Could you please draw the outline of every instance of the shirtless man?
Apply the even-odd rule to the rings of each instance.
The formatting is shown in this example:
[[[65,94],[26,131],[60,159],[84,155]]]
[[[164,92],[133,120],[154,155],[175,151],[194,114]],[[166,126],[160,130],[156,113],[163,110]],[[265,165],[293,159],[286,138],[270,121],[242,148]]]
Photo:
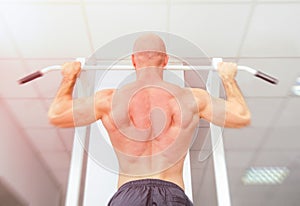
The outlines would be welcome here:
[[[227,96],[227,100],[212,97],[204,90],[197,88],[182,88],[173,84],[163,81],[163,70],[168,61],[165,45],[161,38],[153,34],[146,34],[137,39],[133,47],[132,62],[136,71],[136,81],[126,85],[119,89],[109,89],[99,91],[89,98],[72,99],[73,88],[81,69],[80,62],[64,63],[62,72],[63,80],[58,92],[49,110],[49,118],[51,123],[59,127],[71,127],[87,125],[101,119],[108,133],[119,162],[119,169],[118,190],[108,203],[112,206],[181,205],[193,205],[184,192],[183,171],[183,163],[191,142],[194,131],[201,117],[219,126],[238,128],[250,125],[250,112],[240,91],[235,80],[237,65],[233,63],[220,63],[217,68]]]

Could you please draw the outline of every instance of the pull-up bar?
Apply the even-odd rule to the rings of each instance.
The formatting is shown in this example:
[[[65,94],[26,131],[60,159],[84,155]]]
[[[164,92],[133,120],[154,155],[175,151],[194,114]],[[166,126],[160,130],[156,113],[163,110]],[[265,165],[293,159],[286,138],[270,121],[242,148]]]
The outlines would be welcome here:
[[[18,79],[19,84],[23,84],[31,81],[35,79],[43,76],[47,73],[52,71],[61,70],[61,66],[60,65],[56,65],[54,66],[50,66],[37,71],[24,77],[19,80]],[[238,70],[243,71],[249,72],[251,74],[272,84],[277,84],[279,80],[265,73],[246,66],[238,66]],[[127,65],[97,65],[93,66],[83,65],[82,68],[84,70],[109,70],[107,69],[116,70],[133,70],[134,68],[133,66]],[[200,70],[216,70],[218,66],[214,65],[213,67],[211,66],[199,66],[173,65],[167,65],[166,68],[168,70],[186,70],[184,71],[193,70],[195,71]],[[213,58],[213,62],[216,58]]]

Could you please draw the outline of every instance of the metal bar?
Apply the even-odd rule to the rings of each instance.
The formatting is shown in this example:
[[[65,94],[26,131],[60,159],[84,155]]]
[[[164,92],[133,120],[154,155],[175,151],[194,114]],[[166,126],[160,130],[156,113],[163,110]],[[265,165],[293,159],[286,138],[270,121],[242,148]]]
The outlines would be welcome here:
[[[186,157],[184,161],[183,172],[183,177],[185,188],[185,192],[186,194],[192,202],[194,202],[193,199],[192,179],[191,166],[190,153],[189,149],[186,156]],[[176,72],[176,76],[180,77],[181,81],[182,80],[178,86],[184,87],[185,86],[184,83],[185,82],[184,71],[174,71]]]
[[[82,70],[127,70],[134,70],[134,67],[130,65],[104,65],[88,66],[86,65],[82,67]],[[214,67],[210,66],[201,66],[193,65],[189,66],[181,65],[167,65],[165,68],[165,69],[170,70],[216,70]],[[59,65],[53,65],[55,66],[50,66],[45,68],[39,71],[43,74],[53,71],[61,70],[61,66]],[[249,67],[243,66],[238,66],[238,70],[245,71],[246,71],[252,74],[256,74],[257,72],[256,70]]]
[[[81,173],[81,177],[79,177],[81,181],[80,182],[79,194],[78,201],[78,206],[83,206],[84,204],[84,200],[86,189],[86,185],[87,171],[88,157],[88,153],[86,152],[83,153],[82,164]],[[84,144],[84,148],[87,149],[89,148],[90,140],[91,127],[89,126],[87,126],[86,129],[86,136]]]
[[[215,176],[218,205],[221,206],[230,206],[231,204],[227,173],[226,163],[222,135],[222,128],[211,123],[210,122],[211,138],[213,153],[214,172]],[[219,97],[220,93],[220,80],[217,74],[210,72],[208,77],[207,84],[207,89],[210,94],[215,97]],[[222,59],[215,59],[212,63],[215,68],[220,61],[221,63]]]
[[[41,77],[45,74],[52,71],[61,70],[61,66],[59,65],[53,65],[55,66],[50,66],[42,69],[26,76],[18,80],[19,84],[23,84],[31,81],[37,78]],[[277,84],[279,80],[265,73],[246,66],[238,66],[238,70],[244,71],[248,72],[256,77],[273,84]],[[134,67],[131,65],[97,65],[93,66],[83,65],[82,68],[84,70],[134,70]],[[215,67],[210,66],[186,65],[167,65],[164,69],[171,70],[208,70],[210,71],[215,70],[216,72],[217,65],[215,65]],[[219,58],[213,58],[212,61],[213,62]]]
[[[77,138],[77,133],[75,133],[72,151],[72,155],[70,167],[68,184],[66,197],[66,201],[65,205],[68,206],[75,206],[79,205],[80,187],[81,183],[82,169],[83,163],[84,149],[82,145],[82,141],[81,143],[78,136]],[[81,128],[82,130],[86,128]]]
[[[89,138],[90,126],[86,126],[88,127],[83,127],[75,128],[74,140],[73,144],[72,153],[72,157],[70,166],[68,186],[67,190],[66,201],[65,206],[82,206],[83,204],[84,193],[85,185],[87,156],[84,149],[88,146],[89,142]],[[89,81],[87,76],[85,76],[80,78],[77,82],[77,92],[78,96],[89,96],[92,92],[89,85],[95,83]],[[77,60],[81,62],[83,66],[85,62],[84,59],[78,59]]]
[[[84,70],[111,70],[109,69],[116,70],[134,70],[134,67],[130,65],[105,65],[87,66],[86,65],[81,68]],[[168,65],[164,68],[170,70],[212,70],[214,69],[210,66],[193,66],[175,65]],[[61,70],[61,66],[59,65],[55,65],[53,66],[47,67],[39,71],[44,74],[50,72],[50,71]]]

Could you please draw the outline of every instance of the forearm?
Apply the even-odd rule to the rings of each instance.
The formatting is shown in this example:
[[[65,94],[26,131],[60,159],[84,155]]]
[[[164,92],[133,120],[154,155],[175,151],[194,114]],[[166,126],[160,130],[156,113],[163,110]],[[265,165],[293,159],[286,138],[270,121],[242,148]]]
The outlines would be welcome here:
[[[68,78],[64,77],[57,93],[49,109],[48,114],[50,120],[55,118],[60,115],[61,115],[66,112],[67,112],[72,109],[72,97],[74,88],[76,81],[76,77],[70,78]]]
[[[239,105],[246,110],[248,110],[248,108],[243,96],[239,88],[235,79],[222,79],[222,81],[226,95],[226,97],[227,101],[235,103]]]
[[[228,79],[222,78],[222,80],[227,99],[226,100],[226,107],[229,107],[225,110],[228,111],[227,115],[231,115],[236,116],[233,118],[238,118],[242,124],[242,126],[244,125],[248,125],[250,122],[250,112],[245,100],[241,92],[235,79],[233,78],[226,78]]]

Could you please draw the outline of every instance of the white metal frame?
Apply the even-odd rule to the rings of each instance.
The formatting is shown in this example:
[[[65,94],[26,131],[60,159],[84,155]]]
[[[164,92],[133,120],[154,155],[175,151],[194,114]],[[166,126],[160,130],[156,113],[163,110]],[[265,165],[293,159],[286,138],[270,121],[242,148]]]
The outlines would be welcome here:
[[[222,132],[221,128],[215,125],[211,124],[211,136],[212,146],[214,146],[213,156],[214,164],[214,171],[216,183],[217,197],[219,206],[230,206],[230,195],[227,175],[226,164],[224,153],[224,148],[222,138]],[[72,159],[70,167],[70,172],[67,195],[66,200],[66,206],[78,206],[78,196],[80,192],[80,181],[84,151],[82,147],[82,142],[79,142],[75,135],[72,155]],[[207,82],[207,89],[212,96],[219,97],[220,86],[220,82],[217,73],[210,71],[209,76]],[[176,66],[172,66],[171,69],[180,70],[191,70],[191,67],[187,66],[178,65]],[[212,68],[217,69],[217,63],[223,60],[219,58],[215,58],[212,62]],[[98,66],[86,66],[82,60],[82,67],[88,69],[102,69]],[[131,66],[118,65],[116,69],[133,69],[133,67]],[[240,67],[240,69],[246,70],[251,73],[256,70],[246,67]],[[51,71],[55,68],[60,69],[60,66],[51,66]],[[202,67],[197,67],[197,69],[202,68],[207,70],[208,66]],[[45,68],[43,72],[47,72],[47,68]]]
[[[82,63],[82,69],[85,70],[106,70],[110,69],[115,70],[133,70],[134,68],[133,66],[129,65],[101,65],[91,66],[83,65]],[[168,70],[216,70],[217,67],[199,66],[191,65],[193,66],[179,65],[167,65],[165,68]],[[53,65],[55,66],[51,66],[41,69],[40,72],[44,74],[45,74],[49,72],[57,70],[61,70],[61,65]],[[246,66],[238,66],[238,70],[245,71],[250,73],[254,75],[258,72],[254,69]],[[213,58],[213,63],[216,59],[220,59],[218,58]]]
[[[211,123],[210,122],[211,139],[211,143],[213,151],[213,158],[214,172],[216,184],[217,198],[219,206],[230,206],[231,204],[229,187],[228,180],[226,164],[224,148],[222,134],[222,128]],[[208,77],[206,86],[207,90],[211,95],[215,97],[219,97],[220,93],[220,79],[218,76],[218,74],[210,72]],[[219,62],[223,62],[221,58],[214,58],[212,64],[212,66],[216,69]]]
[[[80,135],[83,134],[85,135],[89,133],[89,127],[80,127],[78,132],[75,131],[73,145],[72,154],[69,173],[68,185],[65,204],[67,206],[79,206],[81,203],[80,197],[82,189],[82,178],[84,174],[82,174],[84,165],[83,166],[85,154],[85,145],[89,140],[86,138],[81,138]],[[89,84],[94,84],[91,82],[87,82],[87,77],[83,78],[81,77],[77,82],[77,92],[78,96],[88,96],[91,92],[91,88],[87,88]],[[85,58],[77,58],[76,61],[80,61],[82,65],[85,65]]]

